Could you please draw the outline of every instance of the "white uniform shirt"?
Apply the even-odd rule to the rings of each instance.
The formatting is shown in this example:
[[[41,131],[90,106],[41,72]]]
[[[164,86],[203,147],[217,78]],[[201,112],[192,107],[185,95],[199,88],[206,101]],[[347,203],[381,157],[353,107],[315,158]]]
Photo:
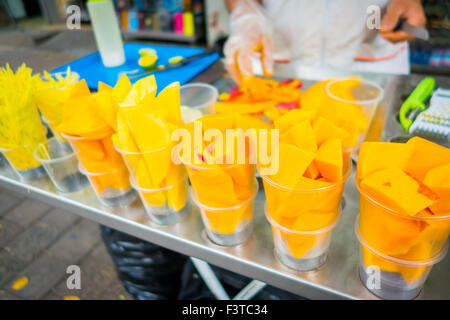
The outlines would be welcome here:
[[[410,73],[408,46],[406,42],[394,44],[381,38],[377,30],[369,30],[366,23],[369,16],[366,9],[371,5],[377,5],[384,8],[390,0],[263,0],[266,15],[273,28],[273,38],[275,55],[281,51],[288,51],[291,58],[309,66],[324,67],[328,66],[353,69],[354,70],[403,74]],[[355,61],[356,56],[378,58],[393,55],[392,58],[373,62],[361,61]]]

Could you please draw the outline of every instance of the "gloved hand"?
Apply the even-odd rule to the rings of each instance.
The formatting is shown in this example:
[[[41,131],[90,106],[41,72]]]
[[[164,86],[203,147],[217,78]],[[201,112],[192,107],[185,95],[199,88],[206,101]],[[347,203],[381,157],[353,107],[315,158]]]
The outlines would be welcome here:
[[[382,19],[380,31],[383,38],[393,43],[415,39],[414,37],[402,31],[393,31],[400,19],[405,19],[410,24],[415,26],[424,27],[426,23],[426,19],[422,5],[420,0],[393,0],[388,4],[386,13]]]
[[[231,13],[231,33],[225,45],[224,50],[226,69],[234,80],[238,83],[242,82],[242,77],[249,77],[253,75],[251,58],[254,52],[261,52],[261,60],[265,76],[269,76],[273,73],[273,68],[271,32],[270,24],[261,11],[261,7],[252,0],[239,0]]]

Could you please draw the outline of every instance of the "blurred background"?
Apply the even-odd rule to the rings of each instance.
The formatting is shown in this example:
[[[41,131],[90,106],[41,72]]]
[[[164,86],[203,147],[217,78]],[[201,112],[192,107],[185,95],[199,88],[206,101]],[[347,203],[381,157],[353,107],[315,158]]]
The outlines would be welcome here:
[[[225,6],[225,1],[219,0],[114,0],[114,5],[123,35],[124,40],[133,40],[166,42],[213,46],[216,41],[225,38],[228,33],[228,13]],[[90,23],[86,8],[86,0],[0,0],[0,29],[13,28],[21,30],[34,29],[42,29],[54,32],[67,30],[65,23],[67,8],[71,5],[78,5],[81,10],[81,30],[90,30]],[[427,28],[430,32],[431,37],[430,41],[416,40],[411,43],[410,59],[413,73],[450,74],[450,0],[423,0],[428,22]],[[191,12],[194,18],[192,24],[179,26],[175,22],[176,16]]]

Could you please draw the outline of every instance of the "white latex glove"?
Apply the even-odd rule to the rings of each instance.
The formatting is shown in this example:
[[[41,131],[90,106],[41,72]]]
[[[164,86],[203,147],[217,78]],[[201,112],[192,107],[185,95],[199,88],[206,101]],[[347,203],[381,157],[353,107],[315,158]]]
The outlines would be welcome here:
[[[234,8],[230,18],[231,24],[231,33],[225,45],[224,50],[226,69],[237,83],[241,83],[242,77],[249,77],[253,75],[253,71],[251,58],[254,53],[258,51],[261,53],[261,60],[265,76],[270,76],[273,72],[272,45],[270,23],[265,17],[260,6],[252,0],[240,0]]]

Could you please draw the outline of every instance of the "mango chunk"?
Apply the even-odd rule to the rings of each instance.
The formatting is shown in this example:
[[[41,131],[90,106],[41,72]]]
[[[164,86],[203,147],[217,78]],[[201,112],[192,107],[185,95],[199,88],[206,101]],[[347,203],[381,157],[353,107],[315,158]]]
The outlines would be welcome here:
[[[393,168],[404,169],[410,159],[413,152],[412,146],[407,144],[401,143],[379,142],[363,142],[360,148],[358,159],[358,163],[356,175],[357,179],[362,179],[377,171],[382,169]]]
[[[322,144],[319,149],[315,157],[314,162],[322,176],[331,182],[336,182],[342,178],[343,170],[343,162],[342,143],[340,139],[330,139]]]
[[[311,179],[317,179],[320,175],[320,173],[315,163],[313,162],[312,162],[305,171],[304,176]]]
[[[412,178],[399,169],[386,169],[375,172],[361,181],[361,188],[370,196],[377,201],[401,214],[408,216],[414,216],[419,212],[433,204],[433,200],[418,192],[419,184]],[[412,186],[417,185],[416,189]],[[401,181],[405,181],[404,185]]]
[[[326,141],[333,138],[337,138],[343,140],[347,139],[350,136],[348,132],[334,124],[333,122],[322,117],[320,117],[316,123],[314,127],[314,132],[316,139],[316,141],[319,146]]]

